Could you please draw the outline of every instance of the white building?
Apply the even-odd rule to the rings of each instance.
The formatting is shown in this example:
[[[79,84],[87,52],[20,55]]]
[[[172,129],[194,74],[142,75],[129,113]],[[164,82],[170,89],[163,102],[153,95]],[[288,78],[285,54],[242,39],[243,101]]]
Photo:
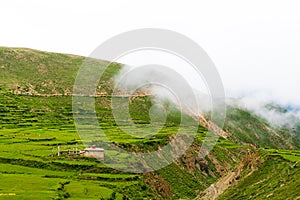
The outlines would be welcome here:
[[[94,144],[93,146],[89,148],[85,148],[84,150],[80,152],[81,155],[86,157],[95,158],[103,160],[104,158],[104,149],[102,148],[96,147]]]

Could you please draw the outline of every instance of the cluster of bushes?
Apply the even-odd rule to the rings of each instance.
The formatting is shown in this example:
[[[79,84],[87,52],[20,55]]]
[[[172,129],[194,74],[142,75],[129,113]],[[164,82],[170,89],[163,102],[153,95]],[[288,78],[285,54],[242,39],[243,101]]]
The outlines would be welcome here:
[[[59,183],[59,187],[57,189],[57,197],[53,199],[57,200],[61,200],[66,199],[70,197],[70,194],[66,191],[65,186],[66,185],[70,184],[70,181],[65,181],[67,182],[61,182]]]

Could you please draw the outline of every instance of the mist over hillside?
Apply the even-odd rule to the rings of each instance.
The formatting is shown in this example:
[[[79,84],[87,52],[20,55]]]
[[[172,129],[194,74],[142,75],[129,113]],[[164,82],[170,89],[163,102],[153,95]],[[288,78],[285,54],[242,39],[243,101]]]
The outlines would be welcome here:
[[[44,52],[27,49],[0,47],[0,150],[0,175],[7,184],[0,184],[1,194],[14,194],[18,200],[29,196],[36,199],[51,197],[58,200],[64,197],[82,199],[199,199],[231,199],[252,198],[254,193],[259,200],[268,196],[277,200],[283,192],[293,191],[288,199],[299,198],[299,176],[300,144],[299,129],[291,129],[291,125],[297,122],[291,109],[286,109],[268,101],[261,103],[255,99],[249,102],[242,99],[227,99],[227,111],[224,127],[219,127],[220,134],[210,152],[204,157],[199,157],[199,153],[208,135],[212,134],[208,128],[210,124],[211,100],[208,95],[197,89],[197,85],[190,86],[177,74],[162,69],[148,68],[128,74],[124,65],[117,63],[111,63],[100,80],[94,96],[82,96],[82,94],[73,94],[72,90],[77,72],[85,58],[78,56]],[[85,110],[74,112],[72,108],[72,96],[95,99],[95,112],[82,118],[85,128],[93,120],[97,122],[108,139],[119,148],[137,154],[159,151],[172,141],[178,132],[183,118],[196,124],[195,135],[192,143],[178,159],[161,169],[151,172],[136,174],[127,173],[127,164],[132,162],[132,158],[123,152],[109,149],[102,136],[98,138],[98,132],[93,132],[90,138],[81,138],[73,118]],[[87,146],[96,145],[105,149],[105,162],[113,163],[112,168],[94,158],[88,158],[77,155],[75,149],[83,150]],[[118,126],[113,111],[112,99],[122,103],[118,108],[123,108],[127,103],[130,110],[128,120],[133,122],[135,126],[127,126],[125,122]],[[180,144],[176,144],[174,150],[166,154],[157,154],[162,161],[154,163],[160,164],[178,153]],[[91,64],[103,67],[109,63],[105,61],[90,59]],[[181,112],[178,105],[178,99],[182,101],[183,107],[189,112]],[[191,124],[187,123],[182,130],[184,134],[191,129]],[[141,135],[141,128],[146,128],[150,134]],[[167,87],[155,86],[156,81],[163,82]],[[163,125],[157,130],[152,125]],[[131,163],[130,168],[141,167]],[[195,93],[195,98],[191,98],[190,92]],[[201,114],[202,119],[192,117]],[[271,172],[276,168],[276,173]]]
[[[292,130],[298,129],[300,124],[300,112],[298,108],[297,107],[280,105],[270,100],[264,100],[251,96],[247,96],[249,97],[245,97],[238,99],[228,99],[228,104],[242,109],[246,109],[252,112],[256,115],[261,117],[268,121],[272,126],[276,127],[276,126]]]
[[[184,101],[180,102],[186,105],[186,109],[190,110],[198,110],[198,113],[207,114],[212,110],[212,98],[209,94],[208,88],[205,92],[198,87],[199,82],[191,81],[192,77],[179,75],[180,70],[177,72],[172,69],[154,65],[138,67],[123,65],[121,70],[114,78],[115,82],[123,88],[119,89],[127,90],[144,89],[151,95],[155,95],[160,98],[169,100],[175,103],[180,95]],[[300,123],[300,110],[292,106],[285,106],[274,103],[274,100],[267,98],[263,98],[263,95],[258,95],[246,96],[239,98],[227,98],[225,103],[231,106],[250,111],[254,114],[266,120],[274,128],[279,127],[287,129],[290,131],[295,131],[299,129]],[[195,98],[196,101],[192,102],[191,98]],[[155,84],[157,83],[161,83],[163,80],[163,84]]]

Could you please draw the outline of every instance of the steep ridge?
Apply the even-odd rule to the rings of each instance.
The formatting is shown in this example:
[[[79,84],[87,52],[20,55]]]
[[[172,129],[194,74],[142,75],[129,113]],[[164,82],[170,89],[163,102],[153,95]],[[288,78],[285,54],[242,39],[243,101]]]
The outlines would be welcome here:
[[[256,170],[257,170],[259,163],[263,162],[261,159],[260,155],[257,153],[252,153],[254,154],[249,154],[244,156],[242,160],[239,164],[235,169],[224,176],[210,186],[203,192],[199,195],[198,199],[209,200],[214,200],[216,199],[229,188],[231,184],[233,184],[241,178],[241,173],[245,170],[250,169],[245,176],[249,176]]]
[[[283,199],[300,199],[299,183],[300,185],[300,168],[299,164],[300,160],[300,156],[297,157],[297,161],[295,160],[286,159],[279,155],[269,155],[264,157],[264,161],[257,166],[257,170],[249,174],[248,174],[250,170],[247,170],[243,173],[241,173],[240,180],[236,182],[217,199]]]

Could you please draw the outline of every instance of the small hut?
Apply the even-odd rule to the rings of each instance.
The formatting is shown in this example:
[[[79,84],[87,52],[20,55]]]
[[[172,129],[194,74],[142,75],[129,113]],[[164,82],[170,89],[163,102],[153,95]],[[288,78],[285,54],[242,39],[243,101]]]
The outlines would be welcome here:
[[[102,148],[96,147],[95,145],[91,145],[93,146],[89,148],[86,148],[82,151],[80,153],[82,156],[91,158],[95,158],[99,159],[104,160],[104,149]]]

